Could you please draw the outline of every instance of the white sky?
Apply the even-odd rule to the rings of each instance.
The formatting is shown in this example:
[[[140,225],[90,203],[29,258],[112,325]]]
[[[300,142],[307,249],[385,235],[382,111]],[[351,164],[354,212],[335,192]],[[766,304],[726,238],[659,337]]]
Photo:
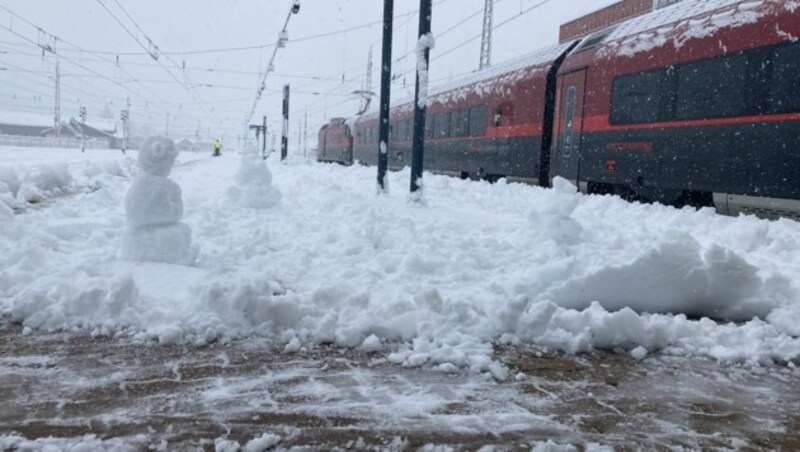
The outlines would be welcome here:
[[[235,140],[254,101],[260,72],[265,66],[273,48],[197,54],[181,52],[274,44],[292,1],[288,0],[0,0],[1,5],[67,42],[57,44],[62,57],[62,116],[76,116],[80,104],[86,105],[90,119],[99,115],[107,104],[116,117],[130,95],[134,127],[150,125],[149,133],[165,133],[169,111],[171,136],[193,136],[199,129],[202,137],[222,135],[228,141]],[[296,146],[299,120],[307,109],[309,146],[313,146],[319,126],[333,116],[352,116],[360,101],[349,93],[361,88],[366,78],[367,54],[372,44],[374,62],[373,91],[379,90],[381,24],[315,39],[291,42],[299,38],[339,31],[382,20],[382,0],[301,0],[301,12],[289,20],[289,45],[278,52],[275,71],[267,80],[267,92],[259,101],[253,121],[267,114],[271,130],[278,132],[283,83],[292,84],[290,148]],[[0,109],[53,114],[55,59],[50,54],[43,58],[39,49],[19,35],[35,42],[48,42],[47,36],[0,8],[0,68]],[[496,0],[494,25],[519,16],[496,30],[493,42],[493,63],[508,59],[556,42],[559,24],[617,0],[552,0],[519,17],[521,13],[543,0]],[[481,34],[483,0],[434,0],[433,29],[438,44],[432,52],[432,79],[442,81],[477,69],[480,39],[476,39],[441,57],[437,56]],[[395,0],[394,74],[412,70],[411,60],[402,56],[413,50],[418,24],[418,0]],[[147,40],[120,8],[120,4],[162,52],[172,53],[170,62],[164,54],[159,59],[179,81],[185,78],[179,67],[186,63],[186,74],[201,103],[153,60],[103,7],[104,3],[142,43]],[[395,81],[392,94],[402,98],[413,92],[414,77],[410,74]],[[78,52],[70,43],[92,52],[110,52],[106,54]],[[116,80],[123,86],[101,79],[97,74]],[[444,32],[474,14],[472,18],[448,32]],[[120,67],[113,64],[120,53]]]

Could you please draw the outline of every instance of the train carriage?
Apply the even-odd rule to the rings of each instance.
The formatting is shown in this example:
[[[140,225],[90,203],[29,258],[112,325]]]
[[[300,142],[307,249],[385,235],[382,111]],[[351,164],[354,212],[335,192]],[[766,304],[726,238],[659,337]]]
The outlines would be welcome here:
[[[463,177],[495,179],[502,177],[535,182],[547,181],[551,132],[553,121],[552,101],[555,91],[555,71],[572,44],[559,44],[477,73],[449,85],[433,88],[428,97],[424,168],[429,171]],[[389,163],[390,169],[400,169],[411,164],[413,125],[413,102],[405,102],[391,109],[390,118]],[[359,118],[356,123],[354,158],[365,164],[376,165],[378,144],[378,114],[374,112]]]
[[[583,193],[616,194],[628,199],[677,205],[713,206],[723,214],[751,213],[767,218],[800,216],[800,2],[776,0],[684,0],[623,22],[571,43],[560,44],[474,74],[463,80],[434,90],[429,94],[424,168],[429,171],[471,178],[522,180],[548,187],[557,175],[574,182]],[[389,165],[392,170],[411,165],[413,104],[407,102],[390,109]],[[377,165],[378,114],[374,112],[355,118],[351,161]]]
[[[746,212],[768,217],[783,216],[800,217],[800,41],[800,5],[782,0],[733,1],[729,0],[684,1],[627,22],[589,37],[567,57],[558,73],[557,122],[552,176],[562,176],[577,183],[584,193],[616,193],[627,198],[681,205],[714,206],[723,214]]]
[[[319,133],[317,156],[317,161],[322,162],[337,162],[346,165],[351,165],[353,162],[353,137],[350,124],[343,118],[333,118],[330,122],[322,127]]]

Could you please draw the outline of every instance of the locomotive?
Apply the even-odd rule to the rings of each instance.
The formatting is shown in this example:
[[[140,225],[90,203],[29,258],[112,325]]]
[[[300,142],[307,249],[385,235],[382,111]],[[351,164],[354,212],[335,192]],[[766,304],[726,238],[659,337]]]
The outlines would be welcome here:
[[[556,176],[569,180],[585,194],[614,194],[626,199],[680,206],[715,207],[718,212],[731,215],[747,213],[769,218],[783,217],[800,218],[800,2],[792,0],[688,0],[628,20],[575,41],[554,45],[473,74],[457,82],[432,89],[428,96],[424,168],[428,171],[465,178],[518,181],[549,187]],[[319,131],[318,161],[376,165],[378,153],[378,113],[374,111],[350,120],[334,119]],[[390,112],[389,169],[398,170],[411,164],[413,124],[413,100],[394,105]]]

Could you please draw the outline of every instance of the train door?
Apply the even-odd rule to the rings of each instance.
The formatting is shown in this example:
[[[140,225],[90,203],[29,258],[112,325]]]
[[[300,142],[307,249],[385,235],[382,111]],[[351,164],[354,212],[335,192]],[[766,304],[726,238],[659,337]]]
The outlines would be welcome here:
[[[583,120],[586,77],[586,68],[562,76],[559,85],[559,96],[555,160],[552,164],[553,168],[553,176],[561,176],[577,185],[579,181],[580,149]]]

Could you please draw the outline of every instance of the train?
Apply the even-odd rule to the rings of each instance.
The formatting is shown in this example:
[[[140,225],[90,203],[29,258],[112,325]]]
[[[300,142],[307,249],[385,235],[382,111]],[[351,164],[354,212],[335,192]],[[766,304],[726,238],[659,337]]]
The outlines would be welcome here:
[[[629,200],[681,206],[712,207],[724,215],[753,214],[765,218],[800,218],[800,2],[793,0],[685,0],[576,39],[541,49],[522,57],[474,73],[458,81],[431,89],[428,95],[424,163],[425,171],[475,179],[521,181],[549,188],[557,176],[571,181],[583,194],[613,194]],[[317,160],[323,162],[376,165],[378,156],[378,113],[373,111],[350,119],[335,118],[320,129]],[[390,111],[389,169],[398,170],[411,164],[414,105],[412,100],[393,105]]]

